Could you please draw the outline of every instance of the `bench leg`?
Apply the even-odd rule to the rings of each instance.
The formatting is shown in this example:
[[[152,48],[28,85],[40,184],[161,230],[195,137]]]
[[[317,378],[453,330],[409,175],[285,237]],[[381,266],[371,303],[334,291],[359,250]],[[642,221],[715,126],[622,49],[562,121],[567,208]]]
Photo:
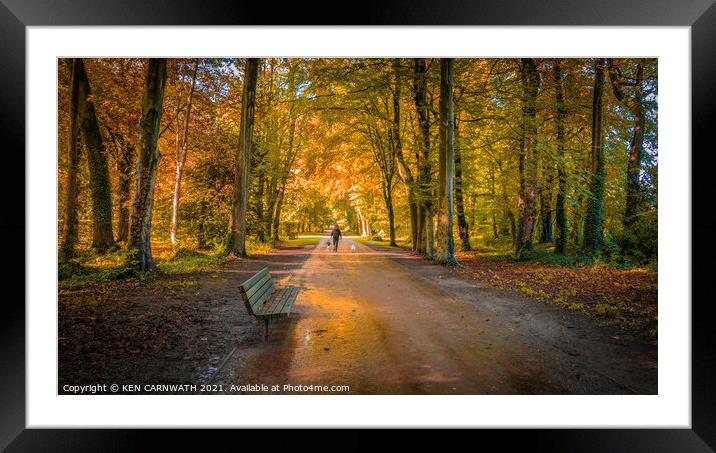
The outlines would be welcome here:
[[[269,319],[264,319],[265,323],[265,340],[268,340],[269,334]]]

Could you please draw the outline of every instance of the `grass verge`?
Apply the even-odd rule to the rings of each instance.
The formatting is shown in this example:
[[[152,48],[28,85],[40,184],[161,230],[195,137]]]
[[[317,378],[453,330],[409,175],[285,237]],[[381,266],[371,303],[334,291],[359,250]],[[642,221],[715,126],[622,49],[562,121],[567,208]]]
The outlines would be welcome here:
[[[99,254],[90,250],[83,251],[73,260],[58,264],[58,285],[60,289],[77,289],[93,285],[110,282],[127,278],[136,278],[142,281],[152,279],[153,275],[136,271],[125,266],[127,256],[125,249],[118,249],[105,253]],[[153,256],[159,273],[170,275],[209,272],[217,269],[227,258],[218,250],[200,250],[180,248],[175,254],[168,243],[152,244]],[[247,253],[251,256],[258,256],[273,252],[277,249],[273,244],[250,241],[247,244]],[[298,247],[318,243],[319,237],[299,237],[292,240],[281,241],[277,247]]]

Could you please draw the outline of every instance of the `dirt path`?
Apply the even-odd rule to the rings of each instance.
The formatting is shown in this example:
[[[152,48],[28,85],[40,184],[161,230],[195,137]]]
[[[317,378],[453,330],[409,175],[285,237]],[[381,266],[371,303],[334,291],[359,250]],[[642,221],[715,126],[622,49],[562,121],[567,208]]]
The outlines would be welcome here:
[[[213,378],[214,383],[242,385],[255,384],[350,386],[350,394],[600,394],[657,393],[656,347],[603,326],[580,314],[570,313],[517,296],[507,296],[460,278],[448,268],[434,265],[403,251],[368,246],[349,239],[341,241],[337,254],[325,249],[325,239],[314,248],[301,268],[291,270],[280,283],[302,288],[290,319],[271,323],[271,338],[266,343],[257,335],[246,337]]]

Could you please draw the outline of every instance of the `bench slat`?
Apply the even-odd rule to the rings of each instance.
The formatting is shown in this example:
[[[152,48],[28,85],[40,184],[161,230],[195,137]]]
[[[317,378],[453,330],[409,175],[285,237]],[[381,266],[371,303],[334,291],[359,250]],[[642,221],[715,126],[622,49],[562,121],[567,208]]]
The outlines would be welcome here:
[[[289,304],[291,299],[292,299],[293,295],[294,288],[286,288],[285,294],[281,301],[281,303],[276,306],[271,315],[277,316],[275,315],[280,315],[285,312],[285,307]]]
[[[245,290],[243,291],[248,291],[252,286],[262,279],[265,275],[269,274],[268,268],[264,268],[258,272],[248,279],[239,286]]]
[[[292,307],[297,297],[300,288],[285,288],[285,292],[279,304],[275,305],[271,311],[264,312],[263,317],[272,318],[276,318],[285,317],[289,316]]]
[[[296,290],[293,297],[289,300],[283,308],[283,312],[280,314],[287,317],[291,314],[292,307],[297,299],[298,291],[299,290]]]
[[[266,303],[262,307],[256,311],[256,315],[263,317],[268,317],[276,308],[279,304],[281,304],[286,296],[287,288],[277,288]]]
[[[276,307],[276,309],[273,314],[278,315],[284,312],[284,308],[289,301],[291,300],[293,296],[293,292],[294,288],[290,288],[287,292],[286,296],[280,305]]]
[[[264,288],[251,299],[252,310],[255,313],[259,311],[264,303],[270,298],[275,288],[272,280],[268,284],[264,285]]]
[[[250,291],[253,293],[245,295],[253,307],[254,304],[254,300],[261,296],[264,292],[273,287],[274,283],[272,279],[267,279],[259,286],[258,284],[253,286]]]
[[[266,304],[260,314],[262,318],[266,318],[270,319],[276,317],[277,313],[279,313],[281,309],[284,305],[286,300],[290,297],[291,292],[291,288],[281,288],[276,291],[276,297],[272,297],[271,302]]]
[[[253,293],[251,297],[247,297],[245,292],[241,289],[240,293],[248,312],[253,315],[255,315],[255,311],[265,299],[260,298],[268,291],[269,295],[273,288],[273,280],[268,280],[260,287],[253,286],[255,287],[257,292]]]
[[[257,282],[247,289],[248,288],[241,287],[241,289],[244,293],[247,298],[249,299],[269,280],[271,280],[271,276],[267,273]]]

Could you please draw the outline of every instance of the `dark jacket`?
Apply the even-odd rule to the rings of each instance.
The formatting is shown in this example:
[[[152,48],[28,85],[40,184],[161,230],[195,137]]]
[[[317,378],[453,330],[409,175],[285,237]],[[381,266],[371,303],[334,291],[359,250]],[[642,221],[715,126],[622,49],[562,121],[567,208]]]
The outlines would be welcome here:
[[[339,240],[342,237],[341,232],[339,228],[335,228],[331,233],[331,238],[335,241]]]

